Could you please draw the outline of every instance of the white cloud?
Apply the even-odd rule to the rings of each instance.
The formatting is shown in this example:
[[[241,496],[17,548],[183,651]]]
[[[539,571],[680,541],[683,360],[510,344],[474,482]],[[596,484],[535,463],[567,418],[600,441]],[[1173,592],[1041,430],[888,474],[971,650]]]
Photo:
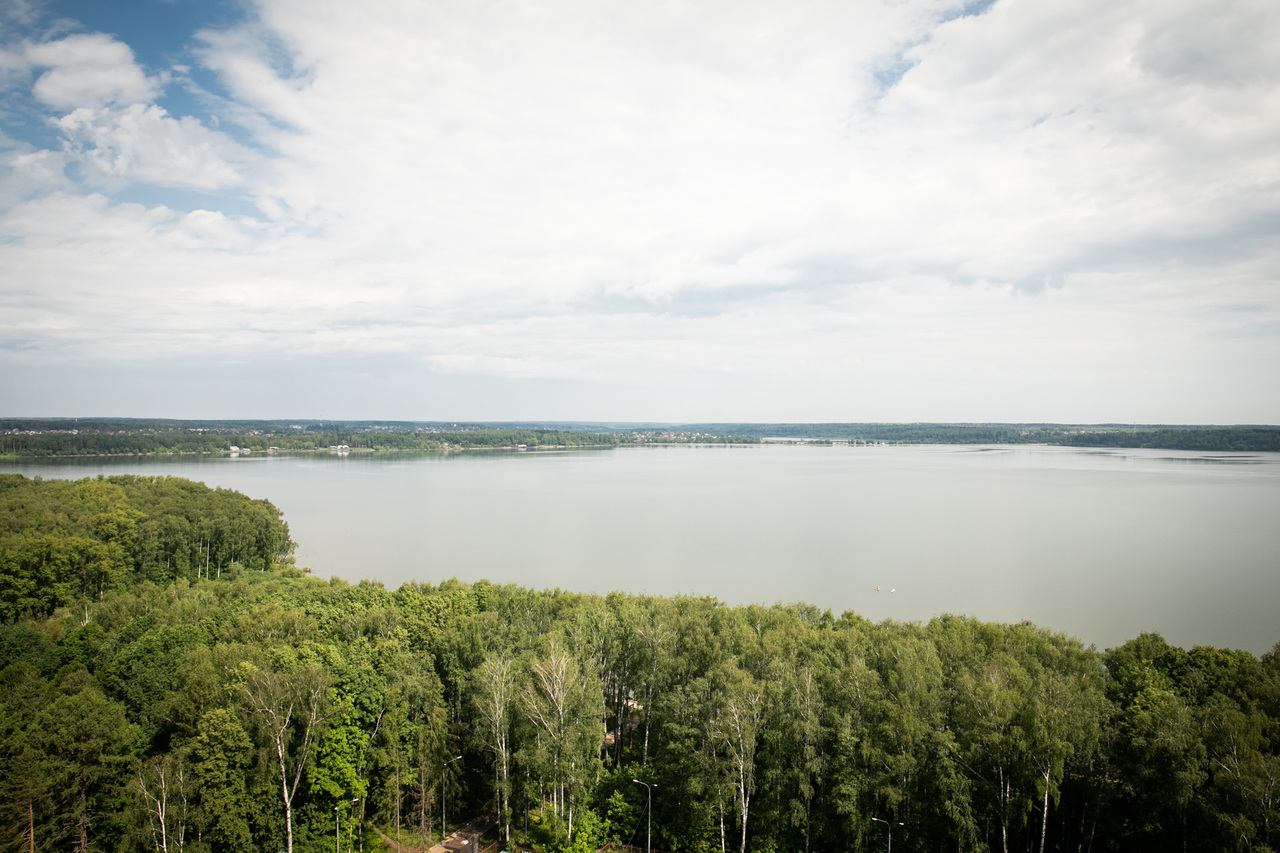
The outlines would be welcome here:
[[[1210,8],[1188,0],[1180,0],[1153,7],[1149,25],[1144,28],[1135,57],[1144,70],[1193,86],[1233,88],[1259,86],[1268,87],[1275,85],[1275,69],[1280,66],[1280,12],[1268,0],[1233,0]]]
[[[173,118],[162,108],[153,104],[132,104],[123,108],[107,109],[80,108],[56,120],[56,125],[64,134],[71,150],[86,164],[103,176],[160,185],[213,190],[243,185],[244,178],[236,162],[248,159],[243,149],[227,136],[208,128],[192,117]]]
[[[43,69],[32,91],[59,114],[66,151],[6,153],[12,173],[32,176],[0,221],[0,264],[24,287],[7,289],[0,338],[30,338],[48,357],[131,359],[141,354],[390,359],[436,373],[626,383],[647,393],[625,417],[651,417],[663,383],[736,389],[717,417],[797,418],[1125,419],[1135,384],[1164,394],[1146,404],[1154,419],[1177,420],[1181,380],[1230,388],[1280,366],[1280,302],[1274,234],[1280,201],[1280,6],[1235,0],[1209,7],[1183,0],[1089,0],[1074,4],[1000,0],[979,16],[956,17],[958,2],[592,4],[565,0],[527,5],[259,0],[252,20],[200,36],[199,60],[225,88],[214,112],[251,136],[256,153],[191,117],[171,115],[155,103],[164,77],[143,72],[125,46],[103,35],[26,48],[25,59]],[[110,193],[133,184],[253,192],[262,217],[122,204],[66,186],[61,163],[77,162],[88,187]],[[906,68],[886,89],[876,72]]]
[[[935,259],[974,276],[1014,280],[1040,270],[1089,264],[1088,255],[1100,247],[1136,240],[1175,239],[1222,228],[1277,209],[1276,147],[1259,145],[1259,138],[1280,139],[1280,72],[1260,72],[1249,82],[1209,96],[1201,82],[1147,73],[1138,59],[1154,26],[1177,27],[1179,38],[1195,42],[1204,20],[1233,10],[1219,6],[1170,22],[1161,12],[1169,4],[1095,3],[1092,8],[1014,1],[995,4],[985,16],[948,22],[912,54],[917,64],[881,102],[862,130],[876,154],[853,178],[873,195],[891,202],[865,221],[883,248],[906,255],[912,238],[923,234]],[[1263,33],[1280,25],[1276,12],[1267,12]]]
[[[36,100],[64,114],[47,120],[61,133],[63,141],[62,164],[75,163],[83,167],[82,175],[95,188],[120,188],[136,183],[211,191],[243,186],[247,170],[257,158],[226,134],[209,128],[193,116],[172,116],[154,101],[161,96],[168,79],[167,73],[149,74],[136,62],[130,47],[110,36],[95,33],[70,35],[58,40],[26,44],[22,51],[8,51],[0,64],[16,75],[20,69],[40,72],[30,89]],[[43,163],[52,163],[52,152],[44,152]]]
[[[0,132],[0,204],[0,211],[33,196],[72,189],[72,184],[64,177],[65,157],[62,152],[43,150],[11,139]]]
[[[725,17],[714,4],[635,10],[568,3],[481,12],[470,7],[387,3],[366,7],[278,0],[259,4],[260,20],[228,34],[210,34],[207,58],[237,98],[264,119],[262,139],[283,157],[267,195],[302,221],[321,226],[349,251],[406,260],[462,285],[569,300],[598,289],[664,300],[681,289],[766,283],[803,285],[801,272],[814,254],[884,270],[948,270],[961,277],[1012,282],[1074,267],[1081,256],[1122,238],[1170,237],[1275,208],[1274,187],[1256,184],[1275,164],[1273,140],[1280,125],[1275,73],[1255,70],[1246,91],[1207,98],[1187,82],[1143,71],[1139,56],[1153,40],[1195,42],[1204,17],[1145,2],[1075,5],[1002,2],[980,15],[936,25],[939,10],[926,4],[746,6]],[[879,98],[872,72],[910,45],[911,71]],[[1275,13],[1241,4],[1231,7],[1256,33],[1274,25]]]
[[[359,11],[345,4],[267,3],[259,26],[209,37],[208,64],[220,70],[237,101],[260,110],[272,128],[260,137],[284,158],[272,192],[294,215],[327,225],[342,244],[367,245],[375,254],[412,255],[447,278],[461,274],[562,299],[601,286],[640,289],[660,296],[677,287],[745,279],[758,272],[715,260],[793,236],[814,219],[813,200],[825,197],[847,110],[869,92],[870,76],[860,69],[919,30],[926,16],[917,6],[868,5],[858,17],[836,3],[799,7],[794,13],[766,4],[721,17],[713,4],[630,11],[617,4],[606,15],[572,3],[480,12],[464,6],[382,4]],[[289,51],[291,76],[277,74],[282,45]]]
[[[129,46],[107,35],[93,33],[71,35],[59,40],[29,45],[24,57],[31,66],[48,69],[39,76],[33,87],[33,94],[41,101],[53,108],[70,110],[82,107],[100,107],[110,105],[124,105],[151,100],[160,92],[161,81],[147,75],[136,63]]]

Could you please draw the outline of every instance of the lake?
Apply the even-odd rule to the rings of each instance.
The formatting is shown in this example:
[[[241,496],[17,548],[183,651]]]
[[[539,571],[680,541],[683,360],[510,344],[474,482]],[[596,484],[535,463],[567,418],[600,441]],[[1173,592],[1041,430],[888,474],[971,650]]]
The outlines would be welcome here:
[[[586,591],[711,595],[731,604],[804,600],[837,613],[851,609],[872,619],[923,620],[948,611],[995,621],[1031,620],[1108,648],[1149,629],[1180,645],[1209,644],[1265,652],[1280,639],[1280,454],[1215,454],[1169,451],[973,446],[854,447],[761,445],[736,447],[648,447],[529,453],[288,455],[223,458],[108,458],[0,463],[0,470],[57,479],[123,473],[183,476],[270,500],[282,510],[299,545],[298,562],[323,577],[373,578],[387,585],[457,578]]]

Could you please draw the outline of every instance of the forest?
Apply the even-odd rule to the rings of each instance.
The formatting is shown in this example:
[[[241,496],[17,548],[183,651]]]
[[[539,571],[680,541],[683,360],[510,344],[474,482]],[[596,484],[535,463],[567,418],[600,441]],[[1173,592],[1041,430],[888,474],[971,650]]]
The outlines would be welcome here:
[[[113,455],[223,454],[235,449],[240,452],[314,452],[339,447],[358,452],[487,450],[550,447],[612,447],[635,444],[745,444],[770,438],[801,439],[805,441],[906,444],[967,444],[1051,445],[1093,448],[1138,448],[1235,453],[1280,452],[1280,426],[1218,426],[929,423],[723,423],[677,425],[570,423],[458,424],[388,421],[335,421],[292,423],[285,421],[202,421],[86,418],[76,419],[0,419],[0,458],[24,458]]]
[[[982,423],[809,423],[787,424],[712,423],[683,426],[682,430],[702,430],[759,438],[770,437],[899,444],[979,444],[1046,445],[1107,448],[1138,448],[1222,452],[1280,452],[1280,426],[1211,426],[1187,425],[1098,424],[1094,425]]]
[[[29,431],[13,431],[0,435],[0,455],[15,458],[114,455],[223,454],[230,452],[290,452],[327,451],[337,447],[359,451],[436,451],[536,447],[614,446],[622,442],[617,436],[571,431],[496,428],[433,431],[343,428],[318,425],[310,428],[286,429],[280,432],[259,428],[233,429],[229,427],[113,430],[92,429]]]
[[[467,820],[489,816],[484,849],[588,853],[611,843],[647,847],[680,853],[885,850],[914,851],[1269,851],[1280,814],[1280,647],[1264,655],[1207,647],[1181,649],[1150,633],[1103,652],[1033,623],[997,624],[953,614],[922,623],[879,622],[802,603],[729,607],[712,598],[599,595],[454,580],[388,589],[377,583],[318,579],[295,565],[287,524],[271,503],[168,477],[100,477],[72,482],[0,476],[0,850],[216,853],[417,850]]]
[[[602,431],[581,429],[549,428],[533,425],[449,424],[367,421],[294,424],[270,421],[194,421],[107,419],[0,419],[0,457],[25,458],[113,455],[155,455],[333,451],[401,451],[437,452],[584,447],[613,447],[625,444],[653,442],[666,444],[757,443],[756,437],[660,429]]]

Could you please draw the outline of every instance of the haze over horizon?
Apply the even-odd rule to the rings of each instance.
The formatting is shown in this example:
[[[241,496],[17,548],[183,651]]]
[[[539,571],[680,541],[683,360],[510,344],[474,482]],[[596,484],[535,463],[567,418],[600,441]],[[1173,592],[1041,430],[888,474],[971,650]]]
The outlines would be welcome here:
[[[0,415],[330,419],[716,422],[1280,424],[1280,5],[1266,0],[1087,0],[1071,3],[1023,0],[631,4],[548,0],[532,4],[309,0],[0,0]]]

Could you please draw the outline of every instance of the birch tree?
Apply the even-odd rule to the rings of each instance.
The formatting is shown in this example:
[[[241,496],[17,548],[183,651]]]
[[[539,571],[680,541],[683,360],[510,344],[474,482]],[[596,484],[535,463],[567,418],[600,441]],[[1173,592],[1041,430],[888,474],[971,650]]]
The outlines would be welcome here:
[[[516,668],[513,660],[506,654],[498,653],[488,655],[475,674],[474,700],[478,711],[485,722],[488,745],[494,753],[494,785],[496,802],[506,842],[510,843],[510,782],[509,775],[511,748],[510,740],[511,712],[516,697],[515,682]]]
[[[765,703],[765,690],[762,684],[732,663],[721,670],[719,687],[722,692],[719,710],[711,722],[711,739],[723,747],[733,783],[733,792],[740,822],[740,840],[739,853],[746,853],[748,821],[751,798],[755,789],[755,759]]]
[[[273,755],[278,769],[286,832],[286,853],[293,853],[293,803],[304,775],[310,755],[330,713],[328,699],[329,677],[325,670],[315,665],[288,672],[254,669],[249,672],[242,690],[242,699]]]
[[[547,655],[530,663],[530,676],[522,692],[522,704],[529,719],[538,731],[539,754],[552,789],[553,810],[557,817],[566,822],[568,834],[572,839],[574,798],[589,775],[590,765],[598,763],[604,735],[603,710],[603,695],[598,678],[592,673],[587,673],[559,641],[553,640]]]
[[[187,774],[181,754],[169,753],[155,757],[144,764],[138,771],[134,784],[135,793],[141,801],[146,815],[149,834],[158,853],[185,850],[188,806]]]
[[[995,656],[977,671],[964,673],[959,680],[955,718],[963,736],[961,751],[966,765],[982,785],[992,790],[996,817],[999,824],[1001,851],[1008,853],[1011,830],[1017,827],[1030,807],[1030,799],[1019,784],[1018,773],[1024,763],[1026,746],[1024,732],[1016,720],[1025,692],[1026,674],[1006,653]]]
[[[670,606],[667,599],[647,599],[646,604],[647,618],[639,621],[635,630],[639,641],[638,660],[635,668],[639,675],[637,700],[641,703],[643,731],[642,767],[647,768],[650,749],[650,736],[654,703],[660,688],[660,681],[665,662],[663,658],[675,641],[676,634],[669,617]]]
[[[1057,667],[1044,669],[1039,674],[1027,708],[1031,717],[1027,723],[1030,758],[1041,790],[1042,808],[1039,851],[1045,853],[1046,848],[1051,798],[1057,800],[1068,762],[1074,755],[1087,753],[1095,748],[1099,738],[1101,690],[1086,673],[1067,673],[1065,665],[1059,663]]]

